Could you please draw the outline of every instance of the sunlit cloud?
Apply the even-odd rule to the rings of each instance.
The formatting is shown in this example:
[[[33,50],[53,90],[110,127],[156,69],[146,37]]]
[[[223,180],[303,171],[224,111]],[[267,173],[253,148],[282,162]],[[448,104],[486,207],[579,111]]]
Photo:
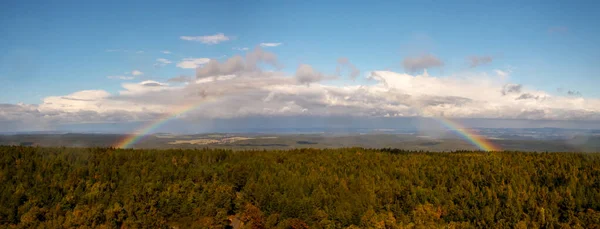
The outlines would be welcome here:
[[[148,118],[148,115],[160,115],[187,104],[198,104],[200,112],[187,114],[187,118],[227,118],[251,116],[319,116],[404,117],[430,117],[512,119],[553,120],[600,120],[600,100],[569,95],[557,96],[519,84],[510,83],[486,73],[465,75],[431,76],[426,72],[416,75],[386,71],[374,71],[365,73],[367,77],[376,83],[369,85],[353,85],[343,86],[325,85],[320,82],[328,77],[308,65],[300,65],[294,75],[290,76],[282,72],[264,71],[250,67],[235,70],[205,71],[194,81],[190,77],[182,76],[167,80],[175,83],[187,83],[182,86],[174,86],[167,83],[153,80],[122,84],[123,89],[117,95],[100,90],[82,91],[63,96],[52,96],[45,98],[40,105],[19,105],[10,109],[61,115],[52,117],[53,121],[69,121],[73,114],[77,120],[94,121],[104,121],[108,119],[135,121],[141,117]],[[236,59],[219,63],[219,66],[236,66]],[[40,114],[34,113],[22,117],[47,117]],[[83,112],[92,113],[96,115],[82,116]],[[0,116],[0,120],[10,118]],[[11,119],[19,118],[10,115]]]
[[[34,124],[75,122],[140,121],[163,116],[176,109],[194,104],[201,112],[191,112],[184,117],[188,119],[253,117],[260,116],[295,116],[314,117],[341,116],[374,117],[432,117],[547,120],[600,120],[600,99],[582,97],[579,92],[572,90],[565,91],[563,95],[554,95],[527,85],[512,83],[508,78],[509,70],[493,70],[489,72],[470,72],[457,74],[432,76],[425,69],[442,65],[441,60],[433,56],[420,56],[409,59],[406,69],[414,71],[424,69],[422,73],[404,73],[382,70],[365,72],[366,79],[371,80],[370,84],[361,84],[356,81],[351,85],[326,84],[325,80],[336,80],[341,72],[349,72],[350,77],[359,77],[360,71],[346,58],[339,58],[335,75],[328,75],[307,64],[300,64],[292,75],[279,70],[281,66],[276,54],[262,50],[260,46],[243,55],[236,55],[221,61],[204,58],[187,58],[176,64],[181,68],[197,69],[195,77],[181,75],[167,80],[146,80],[138,82],[123,82],[117,94],[101,90],[86,90],[60,96],[47,96],[40,105],[30,104],[5,105],[0,113],[0,120],[17,120],[21,122]],[[108,78],[133,80],[143,72],[134,69],[130,75],[114,76]],[[265,65],[276,69],[263,70]],[[171,61],[166,59],[157,62],[166,63]]]

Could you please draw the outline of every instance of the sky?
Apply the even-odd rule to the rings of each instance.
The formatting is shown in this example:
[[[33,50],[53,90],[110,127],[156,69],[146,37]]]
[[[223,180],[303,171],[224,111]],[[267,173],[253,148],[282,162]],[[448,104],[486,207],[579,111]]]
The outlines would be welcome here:
[[[364,1],[303,1],[215,2],[114,1],[92,2],[70,1],[2,1],[0,9],[0,127],[6,130],[51,130],[63,125],[90,123],[126,123],[155,122],[168,117],[193,123],[202,120],[253,117],[324,117],[333,116],[386,117],[429,117],[583,121],[600,120],[600,45],[597,41],[600,34],[600,3],[593,1],[562,2],[554,1],[459,1],[429,2],[381,1],[376,4]]]

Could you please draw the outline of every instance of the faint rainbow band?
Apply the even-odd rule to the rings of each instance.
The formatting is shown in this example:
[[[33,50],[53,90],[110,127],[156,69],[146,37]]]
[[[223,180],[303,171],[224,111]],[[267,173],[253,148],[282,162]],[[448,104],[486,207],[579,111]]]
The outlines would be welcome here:
[[[117,143],[114,147],[119,148],[128,148],[133,146],[151,132],[173,119],[181,115],[196,109],[199,106],[205,101],[203,101],[185,106],[175,110],[174,112],[168,113],[156,120],[146,125],[134,133],[128,135]],[[458,135],[484,151],[501,151],[501,149],[484,137],[474,132],[470,129],[465,127],[459,123],[444,117],[432,117],[450,130],[458,134]]]
[[[167,113],[159,118],[145,125],[137,131],[133,133],[128,135],[122,139],[113,146],[116,148],[130,148],[154,130],[160,127],[169,121],[181,115],[194,110],[204,102],[205,102],[203,99],[201,102],[183,106],[179,108],[174,110],[174,112]]]
[[[499,147],[484,137],[480,135],[468,128],[453,120],[443,117],[431,117],[443,125],[450,130],[456,133],[461,137],[468,141],[479,148],[480,150],[487,151],[502,151]]]

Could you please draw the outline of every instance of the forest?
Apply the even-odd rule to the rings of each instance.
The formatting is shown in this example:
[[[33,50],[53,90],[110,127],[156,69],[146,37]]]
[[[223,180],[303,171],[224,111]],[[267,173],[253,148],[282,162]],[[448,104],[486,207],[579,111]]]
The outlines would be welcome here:
[[[196,149],[144,150],[105,148],[54,148],[15,146],[0,146],[0,228],[295,228],[600,228],[600,154],[588,153],[480,152],[461,151],[447,153],[415,152],[392,149],[343,148],[337,149],[254,150]]]

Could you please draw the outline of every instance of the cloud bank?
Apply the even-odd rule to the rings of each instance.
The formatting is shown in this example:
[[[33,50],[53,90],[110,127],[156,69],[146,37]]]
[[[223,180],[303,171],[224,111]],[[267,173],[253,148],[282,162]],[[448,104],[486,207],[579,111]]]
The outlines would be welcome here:
[[[112,93],[102,90],[86,90],[64,95],[46,97],[40,104],[0,104],[0,123],[17,123],[34,127],[50,126],[63,123],[118,122],[147,121],[152,120],[193,104],[198,108],[177,117],[184,120],[221,119],[256,116],[268,117],[291,116],[317,117],[340,116],[365,117],[432,117],[555,120],[600,120],[600,99],[579,97],[574,91],[563,96],[555,95],[523,85],[511,83],[494,71],[461,75],[431,76],[426,71],[420,74],[385,71],[365,71],[365,77],[373,82],[367,85],[356,84],[352,85],[324,84],[323,80],[332,78],[314,69],[311,65],[301,64],[292,75],[276,70],[265,70],[260,66],[270,66],[276,69],[281,66],[276,55],[258,47],[243,56],[235,56],[223,61],[207,59],[187,59],[179,63],[178,67],[196,68],[196,77],[178,76],[163,82],[156,80],[122,83],[120,92]],[[444,65],[438,58],[430,55],[405,60],[407,71],[413,71]],[[341,57],[338,61],[340,66],[349,70],[351,76],[358,77],[358,69],[347,59]]]

